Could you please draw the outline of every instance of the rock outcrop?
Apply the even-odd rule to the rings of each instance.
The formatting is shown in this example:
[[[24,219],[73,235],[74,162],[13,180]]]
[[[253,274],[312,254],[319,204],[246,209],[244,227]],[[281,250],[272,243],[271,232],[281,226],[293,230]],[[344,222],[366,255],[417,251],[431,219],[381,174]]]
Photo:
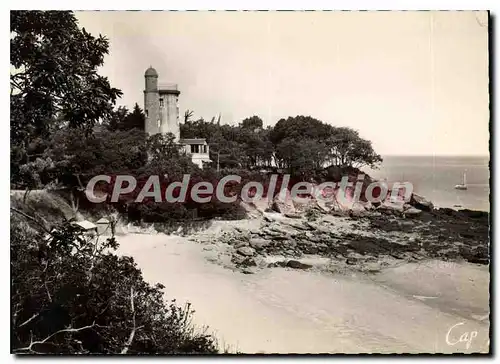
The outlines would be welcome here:
[[[253,248],[246,246],[242,246],[244,247],[240,247],[236,250],[240,255],[250,257],[254,255],[255,251]]]
[[[308,269],[312,266],[300,261],[307,255],[314,255],[331,259],[334,264],[352,269],[363,269],[368,266],[367,271],[377,271],[377,264],[400,260],[415,261],[430,259],[453,260],[464,259],[472,263],[489,264],[489,214],[467,210],[459,211],[448,209],[435,209],[433,203],[414,193],[406,202],[403,198],[392,199],[390,195],[380,203],[354,202],[349,191],[346,198],[336,195],[328,201],[312,196],[307,199],[293,200],[288,192],[283,200],[277,196],[272,202],[258,202],[260,227],[245,231],[236,231],[221,240],[232,246],[233,252],[232,262],[238,267],[258,267],[268,257],[279,256],[285,259],[277,262],[263,264],[272,267],[286,267],[296,269]]]
[[[431,211],[435,208],[434,207],[432,202],[427,200],[423,197],[413,193],[410,200],[410,205],[411,205],[420,210],[427,211]]]
[[[286,217],[279,213],[264,213],[259,228],[248,231],[236,231],[222,238],[222,242],[226,242],[233,247],[233,263],[240,267],[253,266],[257,260],[272,256],[280,256],[286,258],[282,262],[270,263],[270,267],[287,267],[297,269],[307,269],[311,267],[300,261],[306,254],[326,257],[342,265],[357,269],[388,260],[399,260],[416,261],[428,259],[454,260],[464,259],[472,263],[489,264],[489,236],[488,215],[471,212],[460,212],[449,209],[422,211],[408,204],[391,210],[383,203],[375,210],[371,210],[362,216],[335,216],[324,213],[311,219],[303,216],[299,219]]]

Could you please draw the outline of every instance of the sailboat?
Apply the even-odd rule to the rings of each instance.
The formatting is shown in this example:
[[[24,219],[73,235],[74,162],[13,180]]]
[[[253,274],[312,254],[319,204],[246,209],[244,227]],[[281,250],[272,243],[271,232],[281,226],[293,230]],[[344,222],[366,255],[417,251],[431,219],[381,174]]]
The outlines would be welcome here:
[[[462,184],[457,184],[455,187],[455,189],[460,190],[467,190],[466,178],[466,174],[464,171],[463,180]]]

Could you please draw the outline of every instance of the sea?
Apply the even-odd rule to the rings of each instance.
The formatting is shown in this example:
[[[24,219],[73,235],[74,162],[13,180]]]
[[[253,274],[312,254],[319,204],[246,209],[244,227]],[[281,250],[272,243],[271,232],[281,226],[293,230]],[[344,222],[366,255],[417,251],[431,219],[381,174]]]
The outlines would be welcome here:
[[[447,207],[455,209],[467,209],[485,211],[490,211],[490,187],[489,183],[490,175],[489,165],[490,161],[489,156],[463,156],[459,157],[455,156],[385,156],[379,169],[365,169],[365,172],[375,179],[388,181],[389,187],[395,182],[412,182],[414,192],[430,200],[437,207]],[[466,176],[467,190],[458,190],[453,187],[462,183],[464,172]]]

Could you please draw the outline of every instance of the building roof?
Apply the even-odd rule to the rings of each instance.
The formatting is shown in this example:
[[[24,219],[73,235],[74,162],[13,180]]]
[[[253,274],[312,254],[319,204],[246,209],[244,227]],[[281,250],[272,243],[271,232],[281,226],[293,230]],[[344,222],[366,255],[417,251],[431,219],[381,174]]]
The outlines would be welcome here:
[[[165,94],[169,94],[180,95],[180,91],[171,89],[158,88],[158,92],[160,95]]]
[[[160,82],[158,84],[158,89],[161,90],[171,90],[178,91],[178,84],[174,83]]]
[[[151,66],[146,70],[145,74],[145,77],[158,77],[158,74],[156,70]]]
[[[180,143],[185,144],[193,145],[194,144],[198,144],[200,145],[207,144],[205,138],[193,138],[189,139],[180,139]]]

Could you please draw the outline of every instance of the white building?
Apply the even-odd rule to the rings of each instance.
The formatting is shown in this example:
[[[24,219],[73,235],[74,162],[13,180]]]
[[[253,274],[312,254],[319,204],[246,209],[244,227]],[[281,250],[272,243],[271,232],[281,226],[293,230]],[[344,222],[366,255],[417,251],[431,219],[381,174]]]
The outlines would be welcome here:
[[[179,110],[178,102],[180,93],[176,84],[166,84],[158,83],[158,73],[154,68],[150,67],[145,71],[144,110],[146,115],[145,130],[148,135],[154,135],[160,133],[165,134],[171,132],[175,137],[175,141],[179,143],[184,151],[191,156],[193,162],[201,168],[203,167],[203,162],[210,162],[209,155],[209,147],[205,139],[180,139]]]

